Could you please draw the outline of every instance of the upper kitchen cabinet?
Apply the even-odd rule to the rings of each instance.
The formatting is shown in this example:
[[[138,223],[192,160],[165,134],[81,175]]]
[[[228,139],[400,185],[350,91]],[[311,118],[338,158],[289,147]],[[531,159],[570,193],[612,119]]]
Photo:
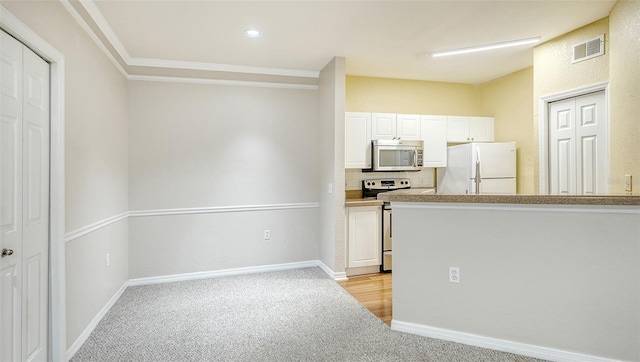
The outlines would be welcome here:
[[[494,119],[491,117],[478,117],[456,116],[449,116],[447,119],[447,141],[451,143],[480,142],[492,142],[494,139]]]
[[[419,115],[398,114],[384,113],[372,113],[372,139],[393,140],[393,139],[416,140],[421,140],[421,135],[420,129],[421,121],[421,116]]]
[[[345,168],[355,168],[362,169],[371,167],[371,151],[372,129],[372,120],[371,113],[359,112],[347,112],[345,115]]]
[[[423,115],[421,118],[421,138],[424,142],[423,165],[425,167],[447,167],[447,116],[435,116]]]

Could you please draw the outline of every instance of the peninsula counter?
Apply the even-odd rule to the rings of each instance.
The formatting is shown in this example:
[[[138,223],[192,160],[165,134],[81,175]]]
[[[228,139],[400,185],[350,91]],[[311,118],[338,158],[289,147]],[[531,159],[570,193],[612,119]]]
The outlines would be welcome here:
[[[449,195],[427,194],[417,190],[402,190],[377,195],[379,200],[392,202],[394,239],[393,306],[392,329],[552,360],[611,360],[640,361],[640,195],[567,196],[547,195]],[[459,283],[449,282],[449,267],[460,268]]]

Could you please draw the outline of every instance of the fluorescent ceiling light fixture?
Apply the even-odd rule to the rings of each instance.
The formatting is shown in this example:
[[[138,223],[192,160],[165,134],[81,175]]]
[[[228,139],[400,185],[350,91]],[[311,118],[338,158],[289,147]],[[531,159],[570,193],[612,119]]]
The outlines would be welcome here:
[[[249,29],[244,32],[244,35],[251,38],[257,38],[261,36],[263,34],[259,31],[254,29]]]
[[[538,43],[540,40],[540,36],[535,38],[530,38],[498,43],[465,48],[451,50],[447,51],[435,52],[430,55],[433,57],[438,57],[470,53],[483,51],[504,48],[522,45]]]

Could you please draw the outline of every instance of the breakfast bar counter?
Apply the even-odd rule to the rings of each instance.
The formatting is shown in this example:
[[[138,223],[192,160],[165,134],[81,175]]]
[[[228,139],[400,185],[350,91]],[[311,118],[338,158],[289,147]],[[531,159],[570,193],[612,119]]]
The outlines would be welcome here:
[[[640,195],[565,196],[561,195],[443,195],[410,189],[378,194],[378,200],[391,202],[393,209],[393,319],[390,327],[395,330],[522,354],[547,360],[613,360],[640,361]]]
[[[597,205],[640,206],[640,194],[587,195],[494,195],[482,194],[456,195],[436,194],[423,191],[419,189],[407,189],[378,194],[378,200],[393,202],[419,202],[442,203],[501,204],[557,205]]]

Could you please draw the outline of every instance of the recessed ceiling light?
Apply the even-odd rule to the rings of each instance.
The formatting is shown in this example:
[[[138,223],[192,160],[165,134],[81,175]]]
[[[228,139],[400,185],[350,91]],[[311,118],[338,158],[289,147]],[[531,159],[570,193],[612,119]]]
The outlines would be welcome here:
[[[261,36],[263,34],[259,31],[254,29],[249,29],[244,32],[244,35],[251,38],[257,38]]]
[[[430,55],[433,57],[438,57],[470,53],[483,51],[503,48],[536,43],[540,41],[540,36],[535,38],[531,38],[491,44],[465,48],[451,50],[439,52],[435,52]]]

